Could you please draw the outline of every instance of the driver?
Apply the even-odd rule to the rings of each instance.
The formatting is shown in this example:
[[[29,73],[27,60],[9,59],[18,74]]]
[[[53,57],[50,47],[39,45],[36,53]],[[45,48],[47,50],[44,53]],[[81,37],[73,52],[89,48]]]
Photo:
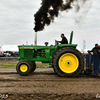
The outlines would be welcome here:
[[[60,41],[56,40],[56,42],[58,42],[62,44],[68,44],[68,40],[67,39],[64,35],[65,34],[61,34],[61,36],[62,40]]]

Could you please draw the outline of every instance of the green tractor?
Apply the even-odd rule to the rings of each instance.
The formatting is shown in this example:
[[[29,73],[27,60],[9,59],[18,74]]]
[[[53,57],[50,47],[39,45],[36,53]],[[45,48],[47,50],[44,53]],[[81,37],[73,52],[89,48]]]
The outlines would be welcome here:
[[[17,46],[19,47],[19,55],[20,57],[18,58],[19,62],[16,67],[17,73],[18,73],[23,76],[25,76],[35,71],[36,67],[36,65],[35,61],[41,61],[43,63],[52,63],[52,66],[54,70],[54,72],[60,76],[65,77],[63,76],[68,77],[74,77],[80,74],[82,71],[84,67],[84,62],[83,55],[76,49],[77,45],[78,44],[72,44],[73,30],[71,33],[70,40],[69,44],[61,44],[57,43],[53,46],[54,45],[47,46],[47,41],[46,44],[45,42],[46,46],[33,45],[21,45]]]

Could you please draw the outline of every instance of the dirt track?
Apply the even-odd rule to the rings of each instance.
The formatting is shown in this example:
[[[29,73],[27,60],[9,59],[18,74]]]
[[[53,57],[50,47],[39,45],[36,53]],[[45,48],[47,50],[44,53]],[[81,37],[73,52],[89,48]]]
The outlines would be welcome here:
[[[17,61],[10,61],[0,60],[0,65],[9,64],[9,65],[13,64],[17,64],[19,62]],[[48,64],[44,64],[41,62],[36,62],[36,64],[41,65],[46,65]]]
[[[2,94],[6,95],[7,93],[8,97],[7,100],[12,100],[10,99],[17,100],[15,99],[20,100],[88,100],[96,100],[96,94],[100,94],[100,78],[92,78],[80,76],[81,77],[71,78],[64,78],[60,77],[54,73],[52,68],[37,68],[36,71],[28,76],[21,76],[17,74],[15,68],[0,68],[0,98]]]

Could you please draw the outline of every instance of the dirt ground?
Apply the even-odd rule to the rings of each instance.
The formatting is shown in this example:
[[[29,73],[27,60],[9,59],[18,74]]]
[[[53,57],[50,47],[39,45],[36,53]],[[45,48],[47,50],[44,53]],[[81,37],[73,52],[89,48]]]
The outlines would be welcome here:
[[[11,65],[12,64],[17,64],[19,62],[17,61],[10,61],[0,60],[0,65],[7,64]],[[43,65],[47,65],[45,62],[44,64],[41,62],[36,62],[36,64],[41,65],[42,64]]]
[[[10,61],[0,60],[0,65],[7,64],[17,64],[19,62],[17,61]]]
[[[0,68],[0,98],[3,98],[1,100],[98,100],[100,99],[96,99],[96,95],[99,94],[100,94],[100,78],[94,78],[88,77],[81,75],[75,78],[68,78],[60,77],[54,73],[53,69],[51,68],[37,68],[34,73],[32,73],[28,76],[21,76],[18,74],[17,73],[15,68]]]

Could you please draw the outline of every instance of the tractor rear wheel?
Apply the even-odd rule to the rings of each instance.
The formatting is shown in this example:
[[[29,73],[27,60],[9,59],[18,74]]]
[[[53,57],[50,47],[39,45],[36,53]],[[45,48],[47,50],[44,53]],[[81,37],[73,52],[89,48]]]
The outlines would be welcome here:
[[[25,76],[29,74],[30,74],[31,70],[31,66],[30,62],[26,61],[20,61],[17,65],[16,67],[17,73],[21,75],[21,76]]]
[[[34,62],[32,62],[31,71],[30,73],[34,72],[36,68],[36,63]]]
[[[54,57],[53,62],[53,66],[54,70],[59,76],[63,76],[74,77],[78,75],[82,72],[84,64],[84,62],[82,54],[76,49],[72,47],[65,47],[57,51]]]

